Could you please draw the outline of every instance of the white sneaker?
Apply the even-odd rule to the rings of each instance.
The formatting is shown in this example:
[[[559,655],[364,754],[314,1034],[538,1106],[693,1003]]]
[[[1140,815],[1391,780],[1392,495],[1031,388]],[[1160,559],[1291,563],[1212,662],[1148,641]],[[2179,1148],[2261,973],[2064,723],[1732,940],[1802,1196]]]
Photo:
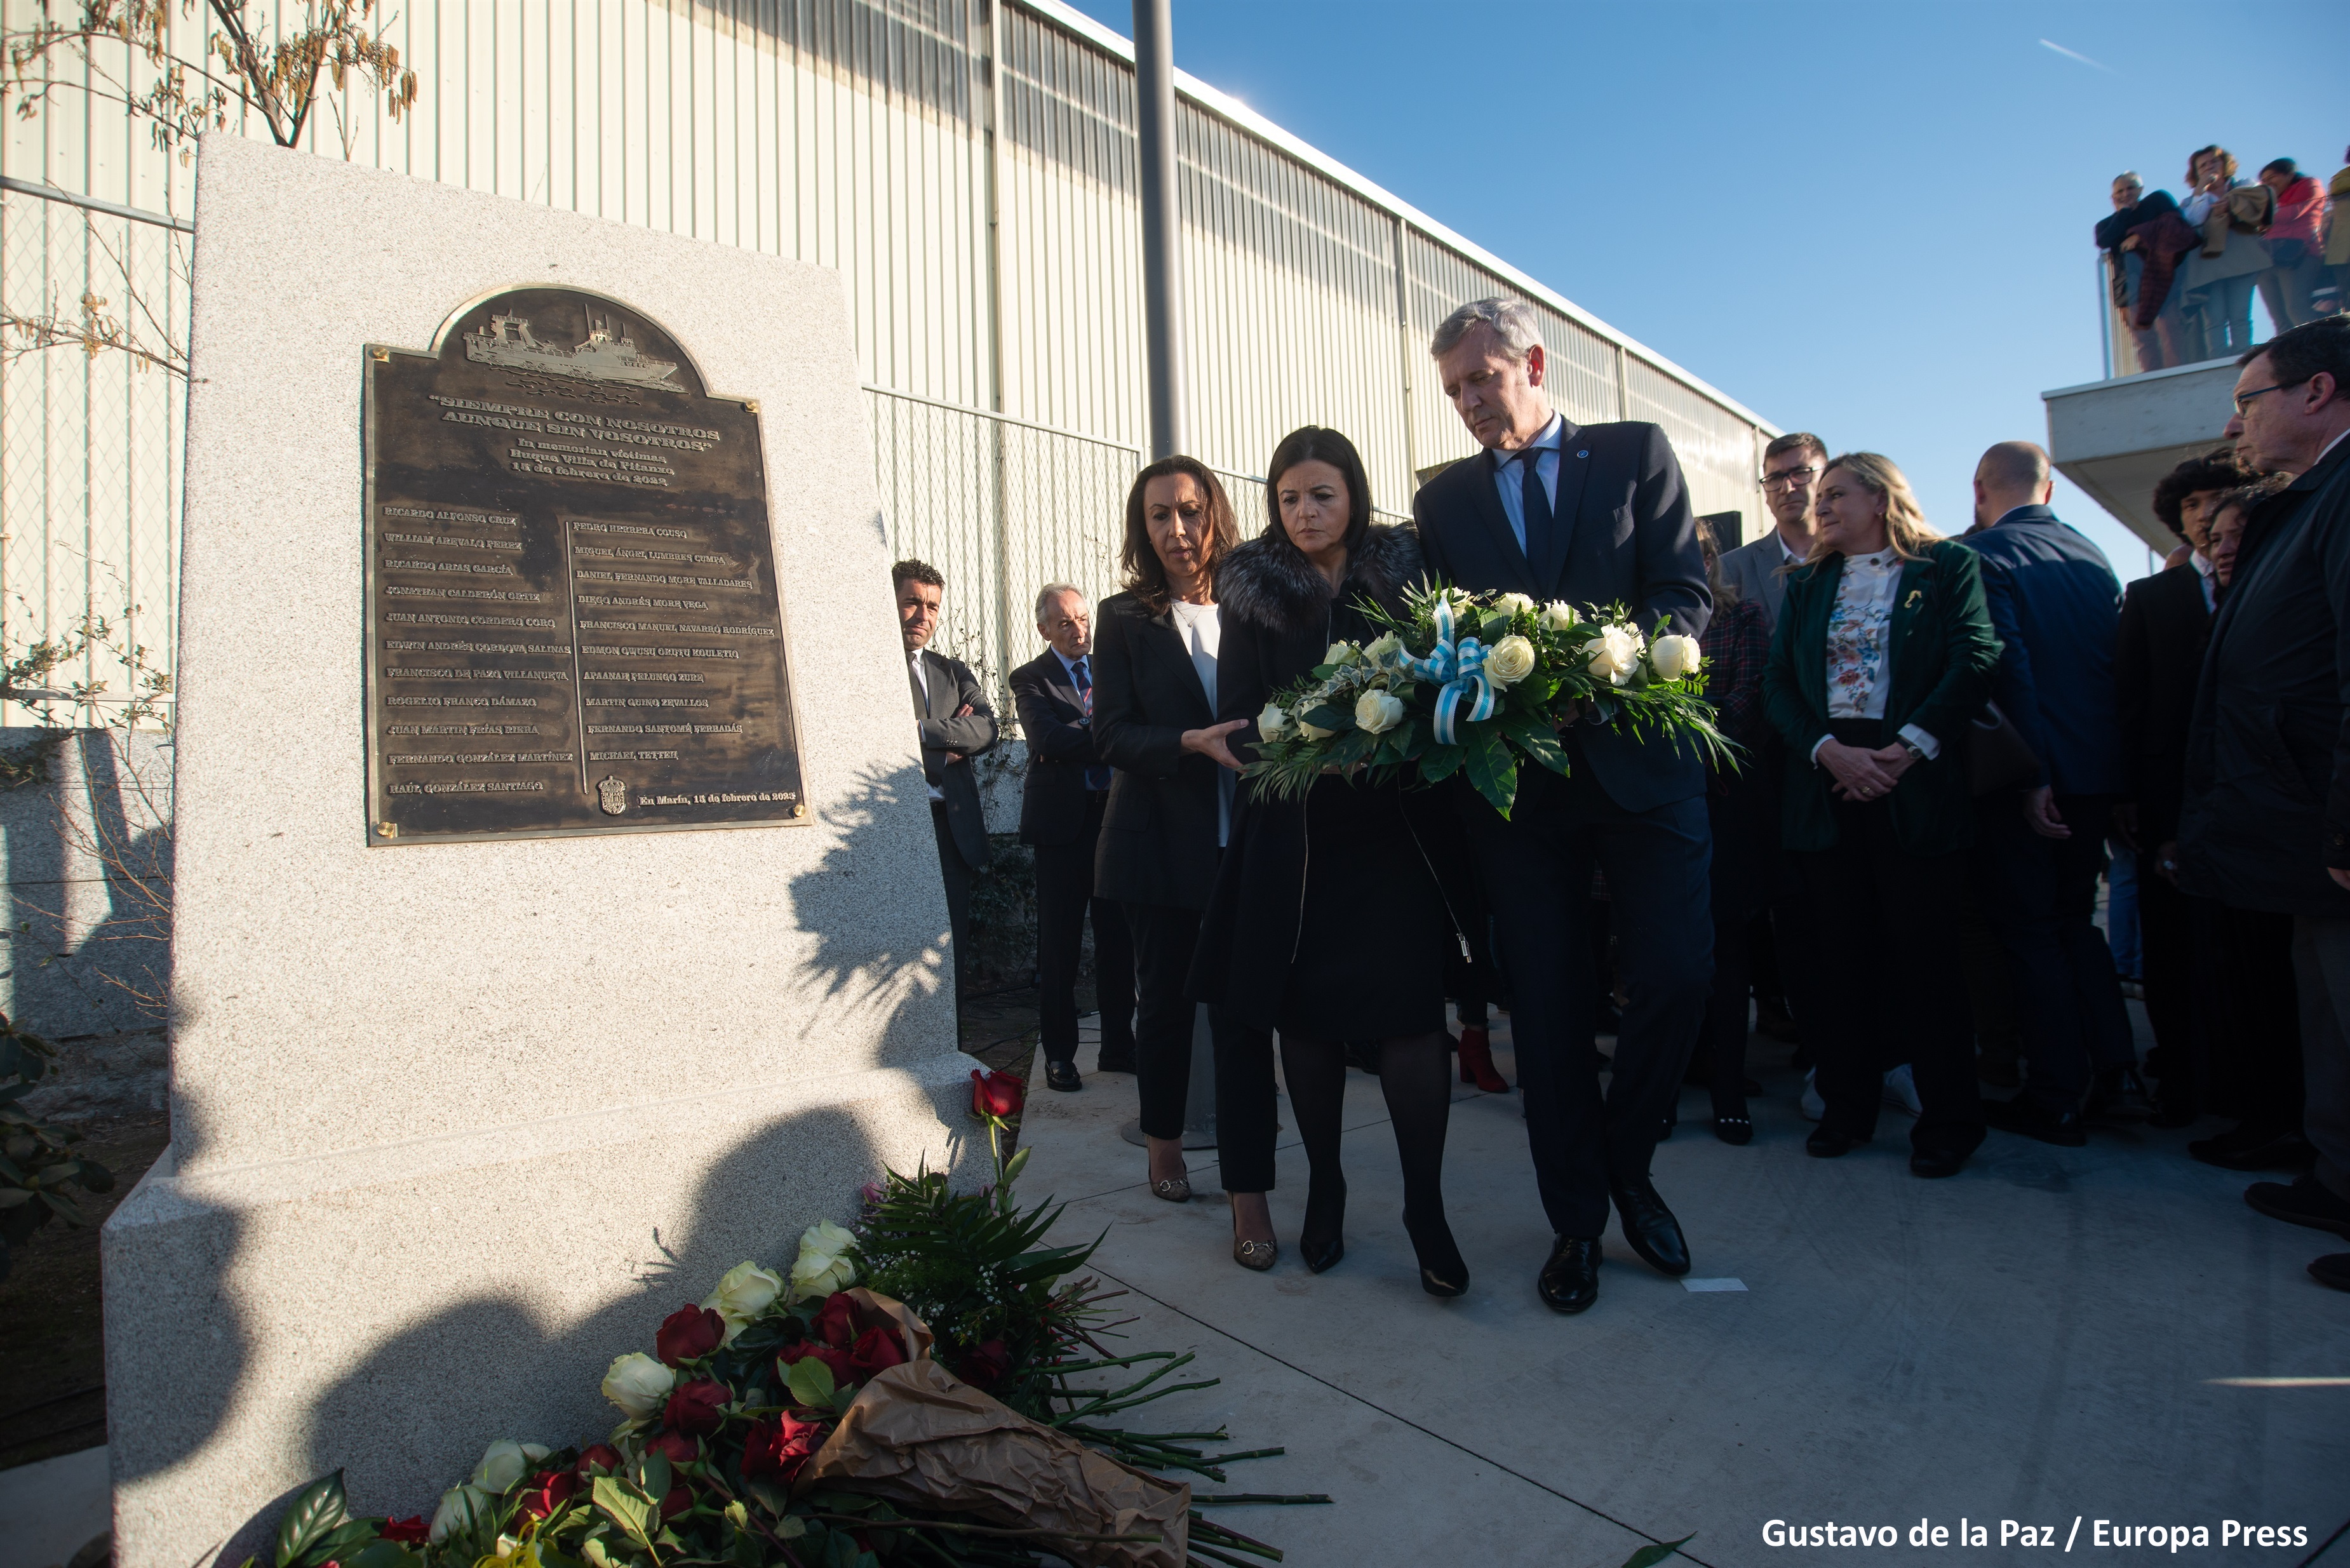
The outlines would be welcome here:
[[[1804,1087],[1800,1099],[1801,1112],[1807,1120],[1817,1122],[1823,1119],[1825,1113],[1825,1103],[1815,1087],[1816,1067],[1806,1070]]]
[[[1922,1104],[1916,1090],[1911,1064],[1905,1064],[1885,1074],[1882,1097],[1885,1104],[1902,1110],[1914,1117],[1922,1116]]]

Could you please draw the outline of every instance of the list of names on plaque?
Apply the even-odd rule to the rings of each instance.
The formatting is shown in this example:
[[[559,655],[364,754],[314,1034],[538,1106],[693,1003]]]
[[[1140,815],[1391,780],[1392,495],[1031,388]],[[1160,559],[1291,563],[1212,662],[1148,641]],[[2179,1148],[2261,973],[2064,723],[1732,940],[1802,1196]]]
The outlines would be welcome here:
[[[518,289],[467,310],[445,330],[437,354],[371,348],[367,367],[369,841],[375,844],[806,821],[755,407],[707,394],[679,346],[629,307],[572,290]]]

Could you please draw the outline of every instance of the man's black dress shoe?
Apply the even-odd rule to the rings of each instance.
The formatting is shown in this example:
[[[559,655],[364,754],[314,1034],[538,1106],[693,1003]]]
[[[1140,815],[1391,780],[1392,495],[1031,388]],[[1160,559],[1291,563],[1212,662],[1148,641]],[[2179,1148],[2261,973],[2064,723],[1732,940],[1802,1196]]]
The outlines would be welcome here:
[[[1045,1067],[1045,1080],[1048,1087],[1055,1091],[1073,1092],[1082,1089],[1082,1080],[1072,1062],[1048,1061]]]
[[[2307,1265],[2308,1272],[2317,1282],[2340,1291],[2350,1292],[2350,1253],[2323,1255]]]
[[[1689,1273],[1690,1267],[1689,1250],[1678,1220],[1648,1181],[1616,1189],[1612,1194],[1625,1236],[1633,1251],[1659,1271],[1675,1278]]]
[[[1840,1158],[1867,1140],[1856,1138],[1823,1125],[1807,1135],[1805,1145],[1807,1154],[1814,1158]]]
[[[1136,1072],[1136,1064],[1131,1046],[1121,1052],[1105,1048],[1099,1054],[1097,1064],[1097,1072],[1131,1074]]]
[[[1920,1148],[1913,1150],[1908,1165],[1913,1174],[1924,1179],[1941,1179],[1955,1176],[1964,1165],[1967,1156],[1965,1152],[1941,1148]]]
[[[2022,1096],[2007,1102],[1985,1100],[1981,1107],[1988,1126],[2059,1147],[2084,1147],[2087,1141],[2079,1113],[2073,1111],[2050,1111]]]
[[[1578,1314],[1592,1306],[1597,1296],[1597,1270],[1602,1251],[1598,1238],[1555,1237],[1553,1251],[1538,1276],[1537,1292],[1544,1303],[1560,1314]]]
[[[2245,1201],[2258,1211],[2273,1218],[2350,1237],[2350,1199],[2342,1199],[2320,1183],[2314,1175],[2303,1175],[2289,1184],[2265,1182],[2253,1184],[2244,1191]]]
[[[2243,1126],[2209,1139],[2192,1140],[2186,1147],[2190,1157],[2203,1163],[2237,1171],[2279,1170],[2298,1172],[2314,1163],[2315,1150],[2297,1128],[2269,1128]]]

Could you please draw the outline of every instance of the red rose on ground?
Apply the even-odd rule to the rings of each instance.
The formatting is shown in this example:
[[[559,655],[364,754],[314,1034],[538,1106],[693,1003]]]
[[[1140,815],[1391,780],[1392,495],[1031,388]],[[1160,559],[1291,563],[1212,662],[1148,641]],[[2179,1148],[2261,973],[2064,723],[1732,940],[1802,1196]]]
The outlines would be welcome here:
[[[836,1348],[846,1348],[854,1343],[858,1334],[856,1304],[846,1293],[836,1293],[828,1298],[814,1321],[813,1329],[816,1338]]]
[[[608,1445],[597,1444],[585,1450],[581,1455],[577,1468],[579,1475],[588,1476],[592,1469],[617,1474],[624,1463],[621,1454]]]
[[[673,1466],[680,1466],[695,1461],[700,1456],[700,1444],[695,1438],[672,1430],[664,1432],[650,1439],[646,1445],[647,1451],[661,1453]]]
[[[775,1421],[760,1421],[752,1428],[746,1440],[742,1468],[746,1478],[773,1475],[786,1482],[793,1480],[804,1464],[821,1444],[826,1429],[821,1423],[797,1421],[786,1414]]]
[[[963,1381],[972,1386],[983,1390],[993,1387],[1010,1370],[1009,1350],[1002,1340],[998,1339],[981,1343],[966,1352],[959,1368],[959,1374]]]
[[[536,1520],[546,1518],[574,1495],[579,1486],[577,1475],[567,1471],[546,1471],[531,1477],[519,1501],[520,1512],[525,1517]]]
[[[836,1388],[852,1382],[858,1377],[849,1351],[810,1341],[805,1341],[799,1345],[788,1347],[778,1355],[779,1366],[785,1369],[781,1376],[788,1382],[788,1367],[801,1360],[813,1357],[825,1365],[832,1372]]]
[[[705,1379],[682,1385],[672,1392],[663,1409],[663,1423],[672,1431],[697,1434],[715,1433],[723,1422],[723,1408],[731,1397],[731,1391],[724,1384]]]
[[[711,1355],[723,1341],[725,1323],[719,1312],[688,1303],[664,1320],[656,1334],[657,1357],[671,1367]]]
[[[387,1519],[379,1532],[381,1540],[405,1544],[424,1543],[429,1538],[429,1522],[421,1514],[404,1520]]]
[[[681,1484],[672,1488],[662,1499],[660,1511],[661,1520],[669,1520],[684,1511],[691,1506],[691,1497],[688,1489]]]
[[[1017,1075],[1002,1072],[985,1072],[975,1069],[972,1071],[973,1115],[982,1118],[1008,1118],[1019,1114],[1024,1102],[1024,1081]]]
[[[907,1359],[901,1343],[894,1332],[881,1327],[868,1329],[857,1341],[849,1354],[850,1363],[860,1381],[889,1367],[904,1363]]]

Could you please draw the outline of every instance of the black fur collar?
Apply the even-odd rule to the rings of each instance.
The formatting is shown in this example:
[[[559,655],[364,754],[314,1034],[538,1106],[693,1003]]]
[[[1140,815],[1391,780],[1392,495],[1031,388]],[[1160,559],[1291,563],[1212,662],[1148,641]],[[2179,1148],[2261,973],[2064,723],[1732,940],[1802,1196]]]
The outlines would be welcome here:
[[[1327,582],[1287,540],[1262,535],[1235,547],[1218,569],[1214,594],[1221,612],[1276,631],[1320,628],[1335,597]],[[1338,600],[1347,604],[1361,597],[1393,607],[1403,589],[1422,576],[1425,566],[1416,530],[1410,526],[1373,524],[1359,547],[1351,553]]]

